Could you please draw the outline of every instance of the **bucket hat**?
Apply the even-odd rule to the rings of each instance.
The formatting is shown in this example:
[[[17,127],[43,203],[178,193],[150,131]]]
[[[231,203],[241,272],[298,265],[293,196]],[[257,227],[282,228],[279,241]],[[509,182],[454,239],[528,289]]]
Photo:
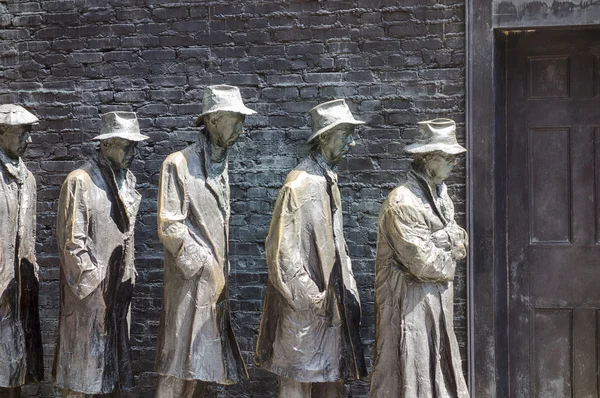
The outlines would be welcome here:
[[[13,104],[4,104],[0,106],[0,125],[27,125],[39,123],[39,119],[34,115],[21,106]]]
[[[202,102],[203,108],[203,112],[196,120],[196,125],[199,125],[203,124],[203,119],[206,115],[220,111],[225,111],[238,113],[244,115],[252,115],[257,112],[246,107],[243,102],[239,88],[234,86],[226,85],[212,85],[214,86],[209,86],[204,89]]]
[[[109,112],[102,115],[102,121],[101,134],[93,138],[93,140],[105,140],[111,138],[122,138],[127,140],[136,142],[148,139],[149,137],[140,133],[138,121],[135,112],[130,112],[117,111],[113,112]]]
[[[438,118],[431,120],[418,122],[418,132],[414,143],[406,146],[405,151],[410,154],[426,153],[440,151],[452,155],[457,155],[466,152],[465,148],[458,144],[456,137],[456,124],[452,119]]]
[[[309,111],[313,134],[308,139],[309,143],[315,139],[315,138],[339,125],[344,124],[358,125],[365,124],[365,121],[356,120],[353,116],[349,108],[344,99],[337,99],[317,105]]]

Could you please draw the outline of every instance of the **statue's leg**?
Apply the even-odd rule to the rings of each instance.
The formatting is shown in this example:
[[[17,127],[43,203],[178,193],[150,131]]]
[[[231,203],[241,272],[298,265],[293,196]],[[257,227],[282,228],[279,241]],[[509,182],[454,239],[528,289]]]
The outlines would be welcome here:
[[[295,380],[283,377],[279,377],[279,391],[278,398],[310,398],[311,383],[307,383],[299,382]]]
[[[311,396],[314,398],[344,398],[344,384],[343,380],[338,382],[312,383],[312,387]]]
[[[159,375],[158,385],[155,397],[158,398],[192,398],[193,396],[197,381],[195,380],[189,380],[181,379],[171,376]]]
[[[19,398],[21,395],[21,387],[11,388],[6,388],[0,387],[0,397],[5,398]]]

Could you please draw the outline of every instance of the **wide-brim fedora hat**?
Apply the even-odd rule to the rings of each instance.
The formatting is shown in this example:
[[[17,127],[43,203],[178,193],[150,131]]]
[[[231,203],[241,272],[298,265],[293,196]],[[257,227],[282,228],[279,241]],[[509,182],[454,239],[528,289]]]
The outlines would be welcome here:
[[[308,138],[308,142],[312,142],[315,138],[340,125],[344,124],[355,125],[353,126],[365,124],[365,122],[355,119],[344,99],[336,99],[317,105],[309,111],[313,134]]]
[[[98,141],[113,138],[120,138],[131,141],[138,142],[148,139],[149,137],[140,133],[138,121],[135,112],[116,111],[103,114],[101,118],[102,119],[101,134],[92,139]]]
[[[203,108],[203,112],[196,120],[196,124],[199,125],[203,124],[203,120],[206,115],[220,111],[238,113],[246,116],[256,114],[256,111],[249,108],[244,105],[239,88],[234,86],[226,85],[212,85],[214,86],[209,86],[204,89],[202,102]]]
[[[21,106],[13,104],[4,104],[0,106],[0,125],[8,125],[12,126],[23,125],[28,125],[37,124],[40,120],[34,115]]]
[[[431,120],[418,122],[418,131],[415,142],[405,147],[405,152],[411,154],[427,153],[439,151],[452,155],[457,155],[466,152],[465,148],[458,144],[456,137],[456,124],[453,120],[444,118],[439,118]]]

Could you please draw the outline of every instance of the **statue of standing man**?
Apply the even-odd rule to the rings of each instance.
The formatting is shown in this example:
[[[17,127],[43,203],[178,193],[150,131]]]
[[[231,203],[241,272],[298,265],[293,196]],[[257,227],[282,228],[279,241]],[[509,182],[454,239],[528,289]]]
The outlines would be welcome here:
[[[38,303],[39,271],[35,254],[36,230],[36,181],[21,158],[30,142],[31,125],[38,123],[38,118],[20,106],[8,104],[0,106],[0,217],[2,224],[0,231],[0,396],[8,398],[19,397],[21,386],[28,382],[40,382],[43,378],[43,356]]]
[[[370,398],[424,397],[468,398],[467,386],[463,375],[459,350],[453,327],[453,284],[456,262],[466,257],[468,238],[466,232],[454,221],[454,207],[443,181],[450,175],[458,155],[467,151],[455,140],[456,123],[448,118],[420,122],[416,142],[406,147],[406,152],[412,155],[414,159],[406,182],[393,190],[383,204],[380,212],[376,264],[375,300],[376,338]]]
[[[244,105],[238,88],[226,85],[208,86],[203,92],[203,113],[197,118],[197,125],[201,126],[198,142],[167,157],[162,166],[158,202],[158,235],[164,247],[164,268],[163,307],[159,332],[156,369],[159,375],[156,398],[187,398],[192,396],[199,380],[204,390],[206,382],[233,384],[248,376],[231,324],[228,293],[229,257],[228,247],[230,208],[230,195],[228,173],[228,148],[233,145],[242,133],[245,116],[257,113]]]
[[[279,398],[342,397],[344,393],[344,381],[361,378],[367,375],[360,335],[360,300],[343,233],[343,217],[335,167],[355,144],[353,137],[355,127],[365,122],[355,120],[343,98],[318,105],[310,111],[313,133],[308,142],[313,144],[313,151],[288,176],[278,196],[266,243],[268,281],[255,357],[257,365],[279,376]]]
[[[149,137],[140,133],[136,115],[132,112],[110,112],[102,116],[101,134],[93,139],[101,142],[97,156],[67,176],[60,193],[56,233],[60,257],[60,305],[58,339],[53,370],[56,386],[62,389],[64,397],[82,397],[93,394],[109,394],[131,386],[133,382],[129,338],[130,308],[135,277],[134,256],[134,227],[141,197],[135,188],[136,179],[129,169],[134,158],[137,144]]]

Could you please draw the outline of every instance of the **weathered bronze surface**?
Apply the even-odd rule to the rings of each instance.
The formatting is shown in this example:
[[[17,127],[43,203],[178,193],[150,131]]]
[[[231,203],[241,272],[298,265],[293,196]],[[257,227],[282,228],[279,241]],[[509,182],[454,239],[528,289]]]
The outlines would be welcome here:
[[[343,233],[343,222],[340,193],[334,168],[354,145],[353,134],[355,126],[364,123],[354,119],[344,100],[334,100],[317,106],[310,111],[313,133],[309,140],[314,146],[314,151],[290,173],[277,199],[266,245],[268,282],[255,358],[257,365],[280,376],[280,397],[310,397],[311,383],[334,384],[330,386],[312,386],[334,392],[333,397],[343,392],[343,380],[357,379],[367,375],[359,333],[360,321],[360,301]]]
[[[158,202],[158,234],[164,246],[165,268],[163,294],[163,306],[158,341],[156,370],[160,374],[156,398],[175,397],[191,397],[197,381],[233,384],[248,376],[231,324],[228,293],[229,256],[228,249],[230,206],[227,148],[234,144],[242,133],[245,116],[256,113],[244,105],[238,87],[222,85],[206,87],[203,97],[203,112],[196,123],[202,127],[197,143],[167,157],[162,166]]]
[[[43,380],[43,353],[38,304],[39,271],[35,253],[36,229],[36,181],[21,159],[30,141],[29,135],[32,125],[38,122],[37,117],[18,105],[0,105],[0,198],[0,217],[2,224],[0,231],[0,396],[16,397],[20,395],[20,387],[28,382],[37,382]]]
[[[376,334],[375,355],[370,394],[372,398],[405,397],[456,397],[464,398],[469,396],[463,375],[458,345],[453,328],[453,280],[457,261],[465,258],[468,242],[467,233],[454,221],[454,207],[443,182],[449,175],[454,165],[456,155],[467,151],[456,142],[454,121],[447,119],[437,119],[420,123],[417,141],[405,149],[415,157],[407,181],[392,191],[382,206],[380,213],[376,265],[375,298]]]
[[[119,388],[128,388],[133,382],[131,363],[129,333],[130,307],[135,276],[134,259],[134,226],[141,196],[135,189],[135,177],[128,169],[134,157],[137,143],[148,138],[140,133],[135,113],[129,112],[111,112],[103,115],[101,134],[93,139],[101,141],[99,155],[68,175],[62,187],[58,207],[57,238],[61,263],[60,270],[60,307],[58,339],[53,370],[56,386],[63,389],[66,396],[79,396],[83,394],[108,394]]]

